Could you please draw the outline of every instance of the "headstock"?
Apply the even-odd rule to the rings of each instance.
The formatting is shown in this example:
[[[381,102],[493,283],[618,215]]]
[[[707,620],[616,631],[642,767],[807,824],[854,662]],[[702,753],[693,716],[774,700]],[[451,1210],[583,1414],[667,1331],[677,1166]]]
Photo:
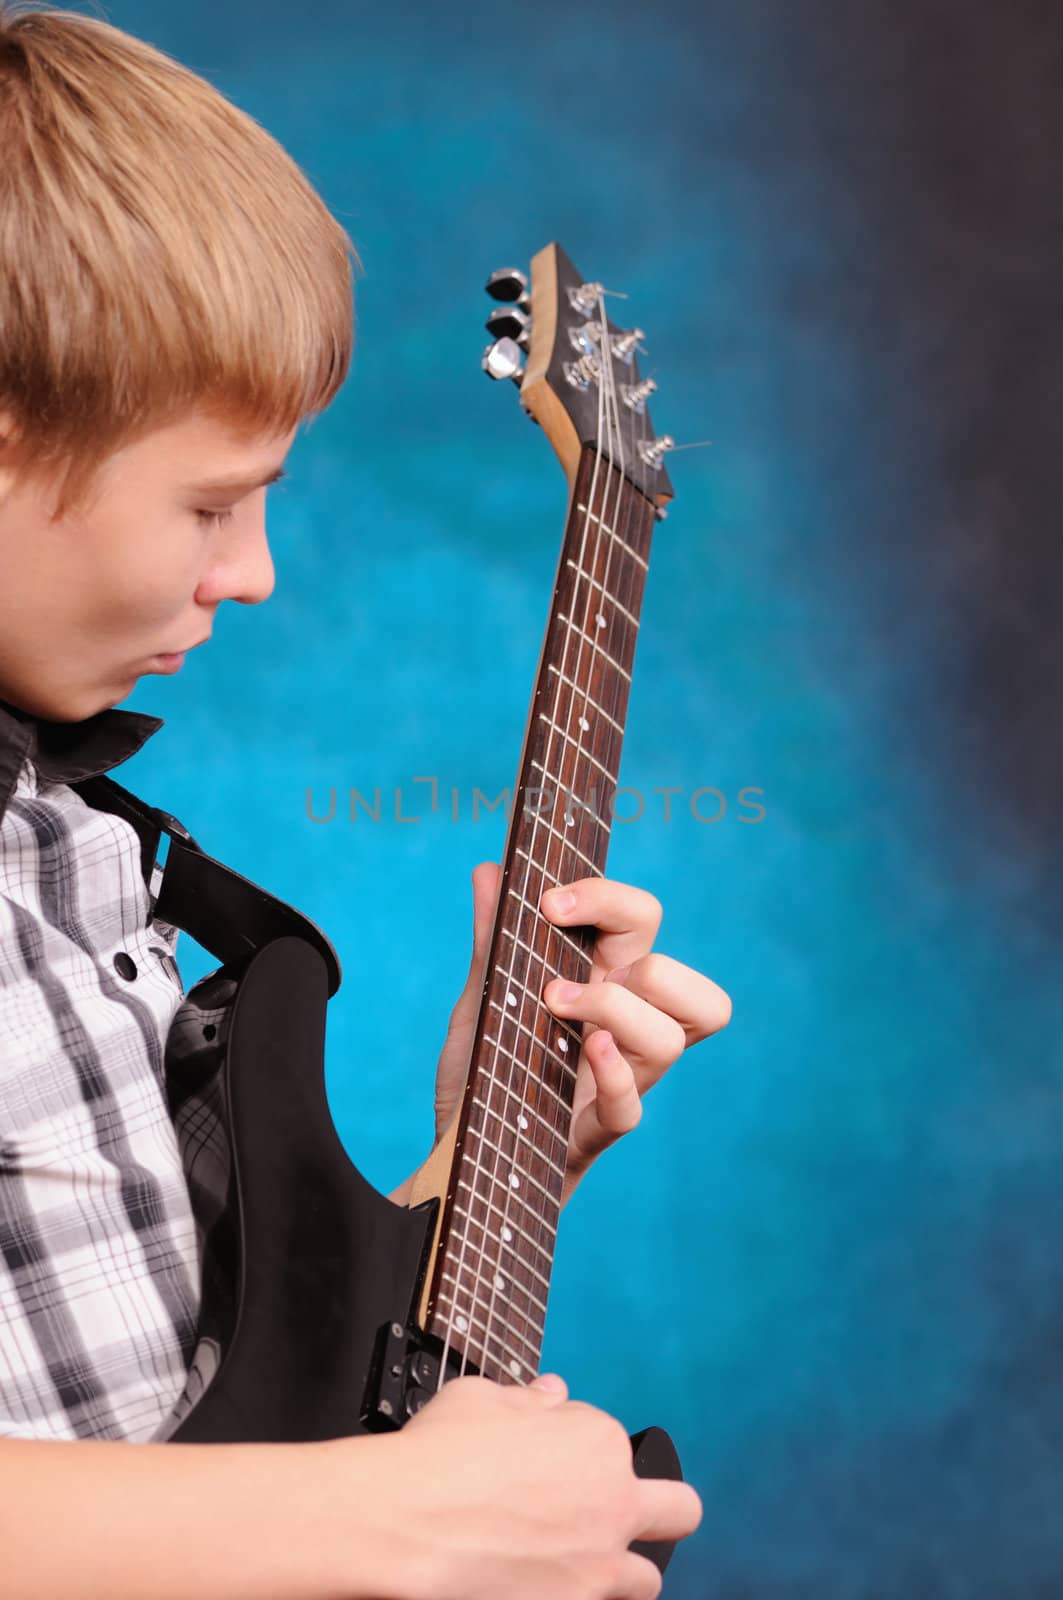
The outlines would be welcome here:
[[[673,488],[662,464],[664,453],[675,445],[670,435],[655,436],[646,402],[657,387],[653,377],[641,378],[636,357],[644,335],[640,328],[624,330],[609,320],[602,284],[585,281],[555,242],[532,258],[530,282],[518,269],[503,269],[490,275],[486,289],[499,303],[486,322],[496,341],[484,353],[482,367],[492,378],[510,378],[519,385],[521,405],[544,428],[571,484],[574,480],[581,452],[586,444],[599,449],[663,513],[664,504],[673,497]]]

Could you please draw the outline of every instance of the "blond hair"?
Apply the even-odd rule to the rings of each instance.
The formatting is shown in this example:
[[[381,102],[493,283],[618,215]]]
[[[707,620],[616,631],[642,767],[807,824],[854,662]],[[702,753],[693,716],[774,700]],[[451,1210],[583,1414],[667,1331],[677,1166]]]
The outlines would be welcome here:
[[[291,158],[267,132],[198,76],[143,42],[91,17],[0,1],[0,410],[12,417],[15,429],[3,448],[17,465],[58,473],[63,506],[83,494],[101,460],[145,430],[199,407],[253,433],[283,433],[330,403],[347,373],[352,347],[352,264],[358,265],[350,240]]]

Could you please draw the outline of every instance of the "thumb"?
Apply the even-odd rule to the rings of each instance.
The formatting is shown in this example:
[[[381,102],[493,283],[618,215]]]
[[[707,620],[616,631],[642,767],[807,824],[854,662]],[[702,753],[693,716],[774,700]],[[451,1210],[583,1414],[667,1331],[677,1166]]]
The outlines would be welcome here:
[[[538,1376],[527,1385],[527,1390],[538,1394],[548,1403],[556,1404],[568,1399],[568,1388],[566,1382],[558,1373],[546,1373]]]
[[[475,1020],[479,1008],[480,990],[495,907],[497,903],[501,874],[501,864],[492,862],[481,862],[473,871],[471,878],[473,897],[473,947],[465,986],[454,1008],[451,1019],[451,1029]]]
[[[500,886],[502,864],[493,862],[480,862],[472,874],[474,934],[472,958],[470,968],[471,974],[478,974],[484,963]]]
[[[436,1074],[435,1107],[436,1140],[440,1138],[454,1113],[464,1080],[476,1021],[479,1014],[488,943],[501,879],[501,867],[499,863],[481,862],[472,873],[474,937],[469,970],[465,985],[451,1012]]]

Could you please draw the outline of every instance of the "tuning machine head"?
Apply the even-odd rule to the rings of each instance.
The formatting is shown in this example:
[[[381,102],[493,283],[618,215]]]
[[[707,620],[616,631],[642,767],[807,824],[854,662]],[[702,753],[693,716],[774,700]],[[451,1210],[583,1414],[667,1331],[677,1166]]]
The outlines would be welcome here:
[[[531,296],[528,276],[516,268],[500,268],[491,273],[485,286],[487,293],[499,303],[489,314],[485,325],[494,342],[484,351],[481,363],[483,370],[493,379],[511,379],[520,387],[524,373],[524,353],[529,350],[531,338]]]
[[[491,273],[485,286],[487,293],[497,301],[518,305],[523,311],[530,308],[530,291],[528,276],[516,268],[501,268]]]
[[[509,337],[501,337],[485,349],[481,362],[482,369],[491,378],[497,380],[513,379],[519,386],[523,377],[523,352],[515,340]]]
[[[498,306],[489,313],[485,325],[488,332],[496,339],[505,337],[514,341],[527,352],[530,342],[531,316],[516,304]]]

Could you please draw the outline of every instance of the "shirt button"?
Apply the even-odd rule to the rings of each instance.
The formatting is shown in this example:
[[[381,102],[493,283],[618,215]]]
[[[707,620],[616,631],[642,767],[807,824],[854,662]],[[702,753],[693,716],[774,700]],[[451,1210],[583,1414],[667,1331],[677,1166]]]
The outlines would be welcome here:
[[[137,976],[137,968],[135,963],[126,952],[119,952],[114,958],[114,966],[119,975],[128,981],[133,981]]]

